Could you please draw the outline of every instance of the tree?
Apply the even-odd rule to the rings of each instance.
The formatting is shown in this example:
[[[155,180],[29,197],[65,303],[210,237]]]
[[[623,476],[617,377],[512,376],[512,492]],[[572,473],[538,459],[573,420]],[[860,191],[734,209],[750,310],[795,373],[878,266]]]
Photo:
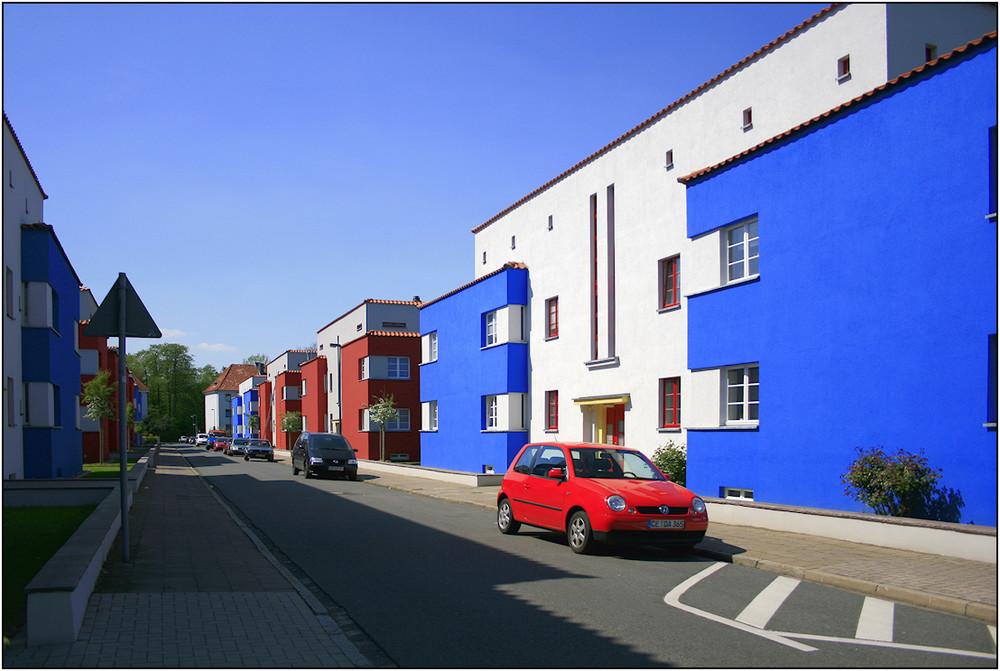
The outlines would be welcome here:
[[[380,397],[373,397],[375,402],[366,406],[369,411],[370,420],[378,424],[380,435],[380,460],[385,461],[385,428],[388,423],[395,422],[398,418],[398,411],[395,407],[393,395],[389,394],[388,396]]]
[[[842,477],[845,493],[872,509],[875,514],[906,517],[926,518],[958,522],[960,517],[959,508],[965,506],[959,491],[935,487],[942,473],[930,467],[922,450],[919,456],[900,449],[892,456],[887,455],[879,445],[865,450],[856,447],[858,457]]]
[[[281,427],[282,431],[286,433],[286,440],[290,451],[292,446],[292,434],[301,433],[302,428],[301,413],[296,411],[291,411],[282,416]]]
[[[260,417],[256,414],[250,414],[248,421],[251,433],[251,435],[255,435],[259,436]]]
[[[118,382],[111,383],[111,370],[100,370],[92,380],[84,384],[82,401],[88,407],[84,417],[98,422],[99,430],[99,442],[100,458],[103,459],[105,443],[103,421],[105,419],[113,419],[116,414],[114,406],[114,396]]]
[[[259,354],[254,354],[247,357],[241,362],[247,365],[251,364],[262,363],[266,364],[271,360],[267,355],[262,353],[257,353]]]
[[[219,374],[211,365],[196,369],[186,346],[174,343],[152,345],[127,357],[128,368],[149,387],[148,417],[162,418],[163,422],[158,422],[158,426],[164,427],[161,434],[169,440],[189,431],[191,415],[204,418],[204,399],[203,392]]]

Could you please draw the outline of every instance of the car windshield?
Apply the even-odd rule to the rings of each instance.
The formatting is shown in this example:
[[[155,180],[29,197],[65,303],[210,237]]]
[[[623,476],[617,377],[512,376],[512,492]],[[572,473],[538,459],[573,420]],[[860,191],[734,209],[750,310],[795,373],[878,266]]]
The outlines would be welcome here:
[[[658,470],[643,454],[634,451],[618,449],[609,446],[608,448],[572,448],[570,453],[576,477],[599,479],[615,479],[666,480]]]
[[[234,445],[245,445],[249,443],[250,442],[246,439],[234,439],[233,442]]]
[[[345,451],[352,452],[351,448],[347,440],[341,436],[337,435],[326,435],[320,434],[310,436],[310,446],[315,450],[326,452],[331,450],[336,451]]]

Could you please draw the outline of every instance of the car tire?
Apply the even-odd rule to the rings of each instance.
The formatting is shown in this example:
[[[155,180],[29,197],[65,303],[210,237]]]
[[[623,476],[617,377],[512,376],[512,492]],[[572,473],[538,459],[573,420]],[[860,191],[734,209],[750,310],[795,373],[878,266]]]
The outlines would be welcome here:
[[[267,459],[268,461],[269,462],[274,462],[275,459],[274,458],[272,454],[270,457],[269,455]]]
[[[571,516],[567,526],[567,540],[570,547],[576,554],[585,554],[593,547],[594,543],[591,525],[589,518],[584,511],[579,510]]]
[[[509,500],[505,497],[498,503],[497,518],[497,526],[502,534],[516,534],[522,524],[514,519],[511,506]]]
[[[303,472],[305,480],[306,479],[310,479],[312,476],[312,474],[309,467],[304,465]]]
[[[356,473],[354,473],[348,475],[348,479],[351,481],[356,481],[358,477]]]
[[[297,476],[299,474],[299,470],[295,465],[293,460],[292,465],[292,472],[293,476]]]

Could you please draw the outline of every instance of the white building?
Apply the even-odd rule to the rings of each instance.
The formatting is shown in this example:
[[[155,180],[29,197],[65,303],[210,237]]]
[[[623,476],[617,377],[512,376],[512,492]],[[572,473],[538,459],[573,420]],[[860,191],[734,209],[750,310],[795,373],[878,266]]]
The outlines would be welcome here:
[[[21,269],[21,224],[44,222],[43,203],[47,197],[5,113],[4,115],[3,156],[4,181],[3,194],[3,258],[4,268],[3,381],[3,479],[24,478],[22,430],[25,410],[23,390],[21,341],[24,310],[24,299]]]
[[[681,399],[688,386],[686,297],[696,287],[719,285],[718,246],[727,241],[687,240],[685,189],[676,178],[725,160],[996,28],[995,4],[834,4],[672,104],[473,230],[477,279],[508,259],[527,264],[530,284],[530,440],[542,438],[625,443],[649,453],[670,441],[686,443]],[[753,254],[757,239],[745,230],[741,244]],[[740,329],[740,314],[732,315],[732,328]],[[545,410],[558,407],[555,422]]]

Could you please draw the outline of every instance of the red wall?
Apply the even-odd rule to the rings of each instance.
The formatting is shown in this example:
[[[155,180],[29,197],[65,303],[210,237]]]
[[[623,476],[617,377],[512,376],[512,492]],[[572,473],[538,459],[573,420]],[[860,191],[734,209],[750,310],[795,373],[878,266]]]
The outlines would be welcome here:
[[[258,412],[260,420],[259,422],[258,437],[273,441],[273,415],[271,411],[271,383],[266,381],[257,386],[258,394]]]
[[[275,439],[274,448],[280,450],[290,450],[292,444],[302,432],[284,432],[281,427],[282,419],[287,412],[301,412],[302,405],[300,400],[285,400],[283,390],[285,386],[301,387],[301,371],[284,371],[275,378],[273,393],[275,401]]]
[[[410,412],[410,430],[406,432],[386,432],[385,455],[387,459],[393,454],[406,454],[409,461],[420,461],[420,402],[419,379],[420,341],[419,334],[369,334],[344,346],[342,350],[342,433],[358,452],[358,458],[376,460],[380,458],[379,431],[362,432],[360,424],[361,410],[376,398],[392,393],[397,408],[407,408]],[[360,360],[367,356],[404,356],[409,358],[410,380],[360,379]]]
[[[306,393],[301,402],[301,411],[306,421],[304,425],[308,432],[325,432],[326,426],[324,421],[327,407],[327,396],[324,383],[327,372],[327,360],[325,356],[321,356],[303,363],[301,367],[302,379],[306,384]]]

